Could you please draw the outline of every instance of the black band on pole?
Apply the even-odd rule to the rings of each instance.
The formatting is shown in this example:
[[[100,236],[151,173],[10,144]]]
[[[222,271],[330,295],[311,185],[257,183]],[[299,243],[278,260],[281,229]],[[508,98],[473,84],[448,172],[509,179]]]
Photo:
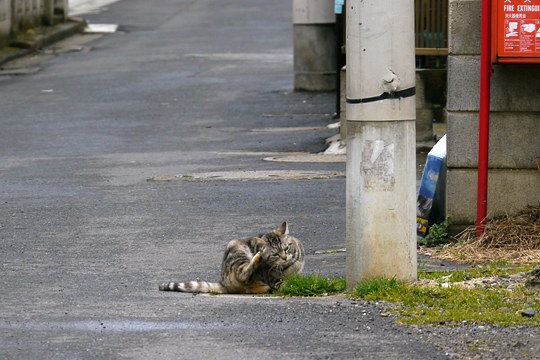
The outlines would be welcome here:
[[[378,96],[360,99],[354,99],[346,98],[346,102],[350,104],[357,104],[373,102],[382,100],[391,99],[396,99],[409,97],[414,96],[416,92],[414,87],[390,93],[386,92]]]

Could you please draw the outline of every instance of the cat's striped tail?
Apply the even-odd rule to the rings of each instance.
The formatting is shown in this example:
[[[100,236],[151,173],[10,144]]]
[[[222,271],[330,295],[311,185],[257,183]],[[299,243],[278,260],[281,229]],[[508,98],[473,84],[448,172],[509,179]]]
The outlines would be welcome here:
[[[174,291],[192,293],[208,293],[223,294],[227,293],[226,289],[221,283],[201,281],[191,281],[187,282],[173,282],[163,283],[159,285],[159,291]]]

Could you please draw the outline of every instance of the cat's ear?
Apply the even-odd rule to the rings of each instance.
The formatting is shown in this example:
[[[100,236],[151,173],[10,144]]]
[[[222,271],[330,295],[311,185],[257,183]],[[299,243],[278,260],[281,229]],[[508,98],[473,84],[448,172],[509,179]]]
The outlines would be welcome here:
[[[288,235],[289,233],[288,224],[287,222],[283,222],[279,228],[276,230],[282,235]]]

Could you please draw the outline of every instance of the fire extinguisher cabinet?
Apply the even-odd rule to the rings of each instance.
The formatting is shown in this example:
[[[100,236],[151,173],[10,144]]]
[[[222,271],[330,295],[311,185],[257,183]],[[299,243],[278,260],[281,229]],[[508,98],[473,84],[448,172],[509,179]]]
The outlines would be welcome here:
[[[540,0],[493,0],[492,5],[492,57],[493,63],[540,63]]]

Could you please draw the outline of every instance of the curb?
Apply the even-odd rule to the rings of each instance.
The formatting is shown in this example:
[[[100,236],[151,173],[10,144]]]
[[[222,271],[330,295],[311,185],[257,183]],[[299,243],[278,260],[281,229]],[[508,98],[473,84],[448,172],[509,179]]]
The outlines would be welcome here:
[[[38,33],[34,35],[28,36],[22,39],[17,39],[13,41],[6,47],[0,49],[0,66],[19,58],[35,52],[42,48],[69,37],[75,34],[82,32],[87,25],[86,19],[78,18],[69,18],[67,21],[54,26],[40,27]]]

